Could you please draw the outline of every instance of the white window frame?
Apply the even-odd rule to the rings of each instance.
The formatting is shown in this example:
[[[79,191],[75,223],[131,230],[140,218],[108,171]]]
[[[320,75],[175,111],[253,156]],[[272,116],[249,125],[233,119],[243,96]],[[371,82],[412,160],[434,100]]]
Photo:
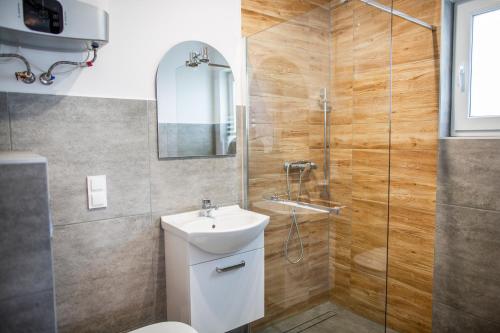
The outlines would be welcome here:
[[[454,80],[452,97],[451,136],[500,136],[500,116],[476,117],[471,117],[469,114],[470,108],[471,82],[471,72],[473,24],[473,16],[500,9],[500,0],[471,0],[467,1],[456,1],[455,7],[454,36],[453,75]]]

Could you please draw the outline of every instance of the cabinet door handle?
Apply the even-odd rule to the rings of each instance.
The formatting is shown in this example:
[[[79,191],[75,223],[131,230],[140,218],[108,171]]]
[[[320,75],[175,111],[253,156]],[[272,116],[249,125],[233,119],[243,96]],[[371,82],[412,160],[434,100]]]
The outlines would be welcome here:
[[[216,271],[217,273],[221,273],[237,269],[244,267],[245,267],[246,264],[245,261],[242,261],[238,264],[237,264],[230,266],[224,267],[222,268],[216,267]]]

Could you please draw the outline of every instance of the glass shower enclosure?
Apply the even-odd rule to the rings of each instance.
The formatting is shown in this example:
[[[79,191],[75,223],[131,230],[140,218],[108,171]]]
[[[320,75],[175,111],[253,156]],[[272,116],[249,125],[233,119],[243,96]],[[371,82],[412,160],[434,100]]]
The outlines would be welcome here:
[[[311,11],[248,37],[247,42],[248,108],[247,143],[248,147],[247,168],[248,187],[247,204],[249,209],[271,216],[270,223],[265,232],[265,317],[253,325],[254,332],[323,332],[328,331],[385,332],[386,305],[391,99],[391,1],[378,1],[388,11],[361,1],[332,1],[318,6]]]

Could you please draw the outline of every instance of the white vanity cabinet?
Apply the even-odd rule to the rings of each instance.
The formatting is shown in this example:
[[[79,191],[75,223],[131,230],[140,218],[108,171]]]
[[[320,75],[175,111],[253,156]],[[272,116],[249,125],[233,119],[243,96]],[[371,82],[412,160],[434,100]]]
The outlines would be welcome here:
[[[257,320],[264,316],[264,229],[250,242],[235,252],[222,254],[210,253],[189,242],[192,232],[192,225],[186,227],[191,233],[182,234],[168,228],[166,224],[174,220],[170,217],[162,217],[162,225],[165,232],[165,254],[167,298],[167,320],[184,322],[190,325],[200,333],[223,333]],[[205,218],[201,223],[213,222]],[[213,223],[218,227],[218,222],[216,217]],[[222,221],[219,228],[224,229]],[[230,232],[229,229],[220,231]]]
[[[208,262],[190,266],[190,288],[191,316],[191,325],[200,332],[225,332],[263,317],[264,313],[264,248],[259,249]],[[233,269],[230,267],[238,267]]]

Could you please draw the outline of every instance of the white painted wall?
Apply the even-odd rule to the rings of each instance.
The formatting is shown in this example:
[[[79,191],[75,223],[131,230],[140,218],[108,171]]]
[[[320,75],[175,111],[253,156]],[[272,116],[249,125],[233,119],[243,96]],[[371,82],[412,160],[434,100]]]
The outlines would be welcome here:
[[[81,96],[135,99],[155,99],[155,78],[158,65],[167,50],[179,42],[190,40],[198,40],[206,42],[221,52],[233,69],[237,86],[236,102],[241,101],[242,65],[244,54],[243,40],[240,33],[241,29],[240,0],[80,0],[98,6],[108,11],[110,15],[110,43],[100,50],[98,59],[94,67],[56,75],[57,80],[51,87],[43,86],[39,82],[29,85],[15,81],[13,72],[23,69],[22,64],[15,60],[0,63],[0,91]],[[20,51],[35,66],[34,71],[37,76],[54,62],[62,59],[77,60],[86,58],[81,54],[50,52],[22,48],[18,50],[13,47],[1,45],[0,52]],[[63,3],[74,0],[59,0]]]

